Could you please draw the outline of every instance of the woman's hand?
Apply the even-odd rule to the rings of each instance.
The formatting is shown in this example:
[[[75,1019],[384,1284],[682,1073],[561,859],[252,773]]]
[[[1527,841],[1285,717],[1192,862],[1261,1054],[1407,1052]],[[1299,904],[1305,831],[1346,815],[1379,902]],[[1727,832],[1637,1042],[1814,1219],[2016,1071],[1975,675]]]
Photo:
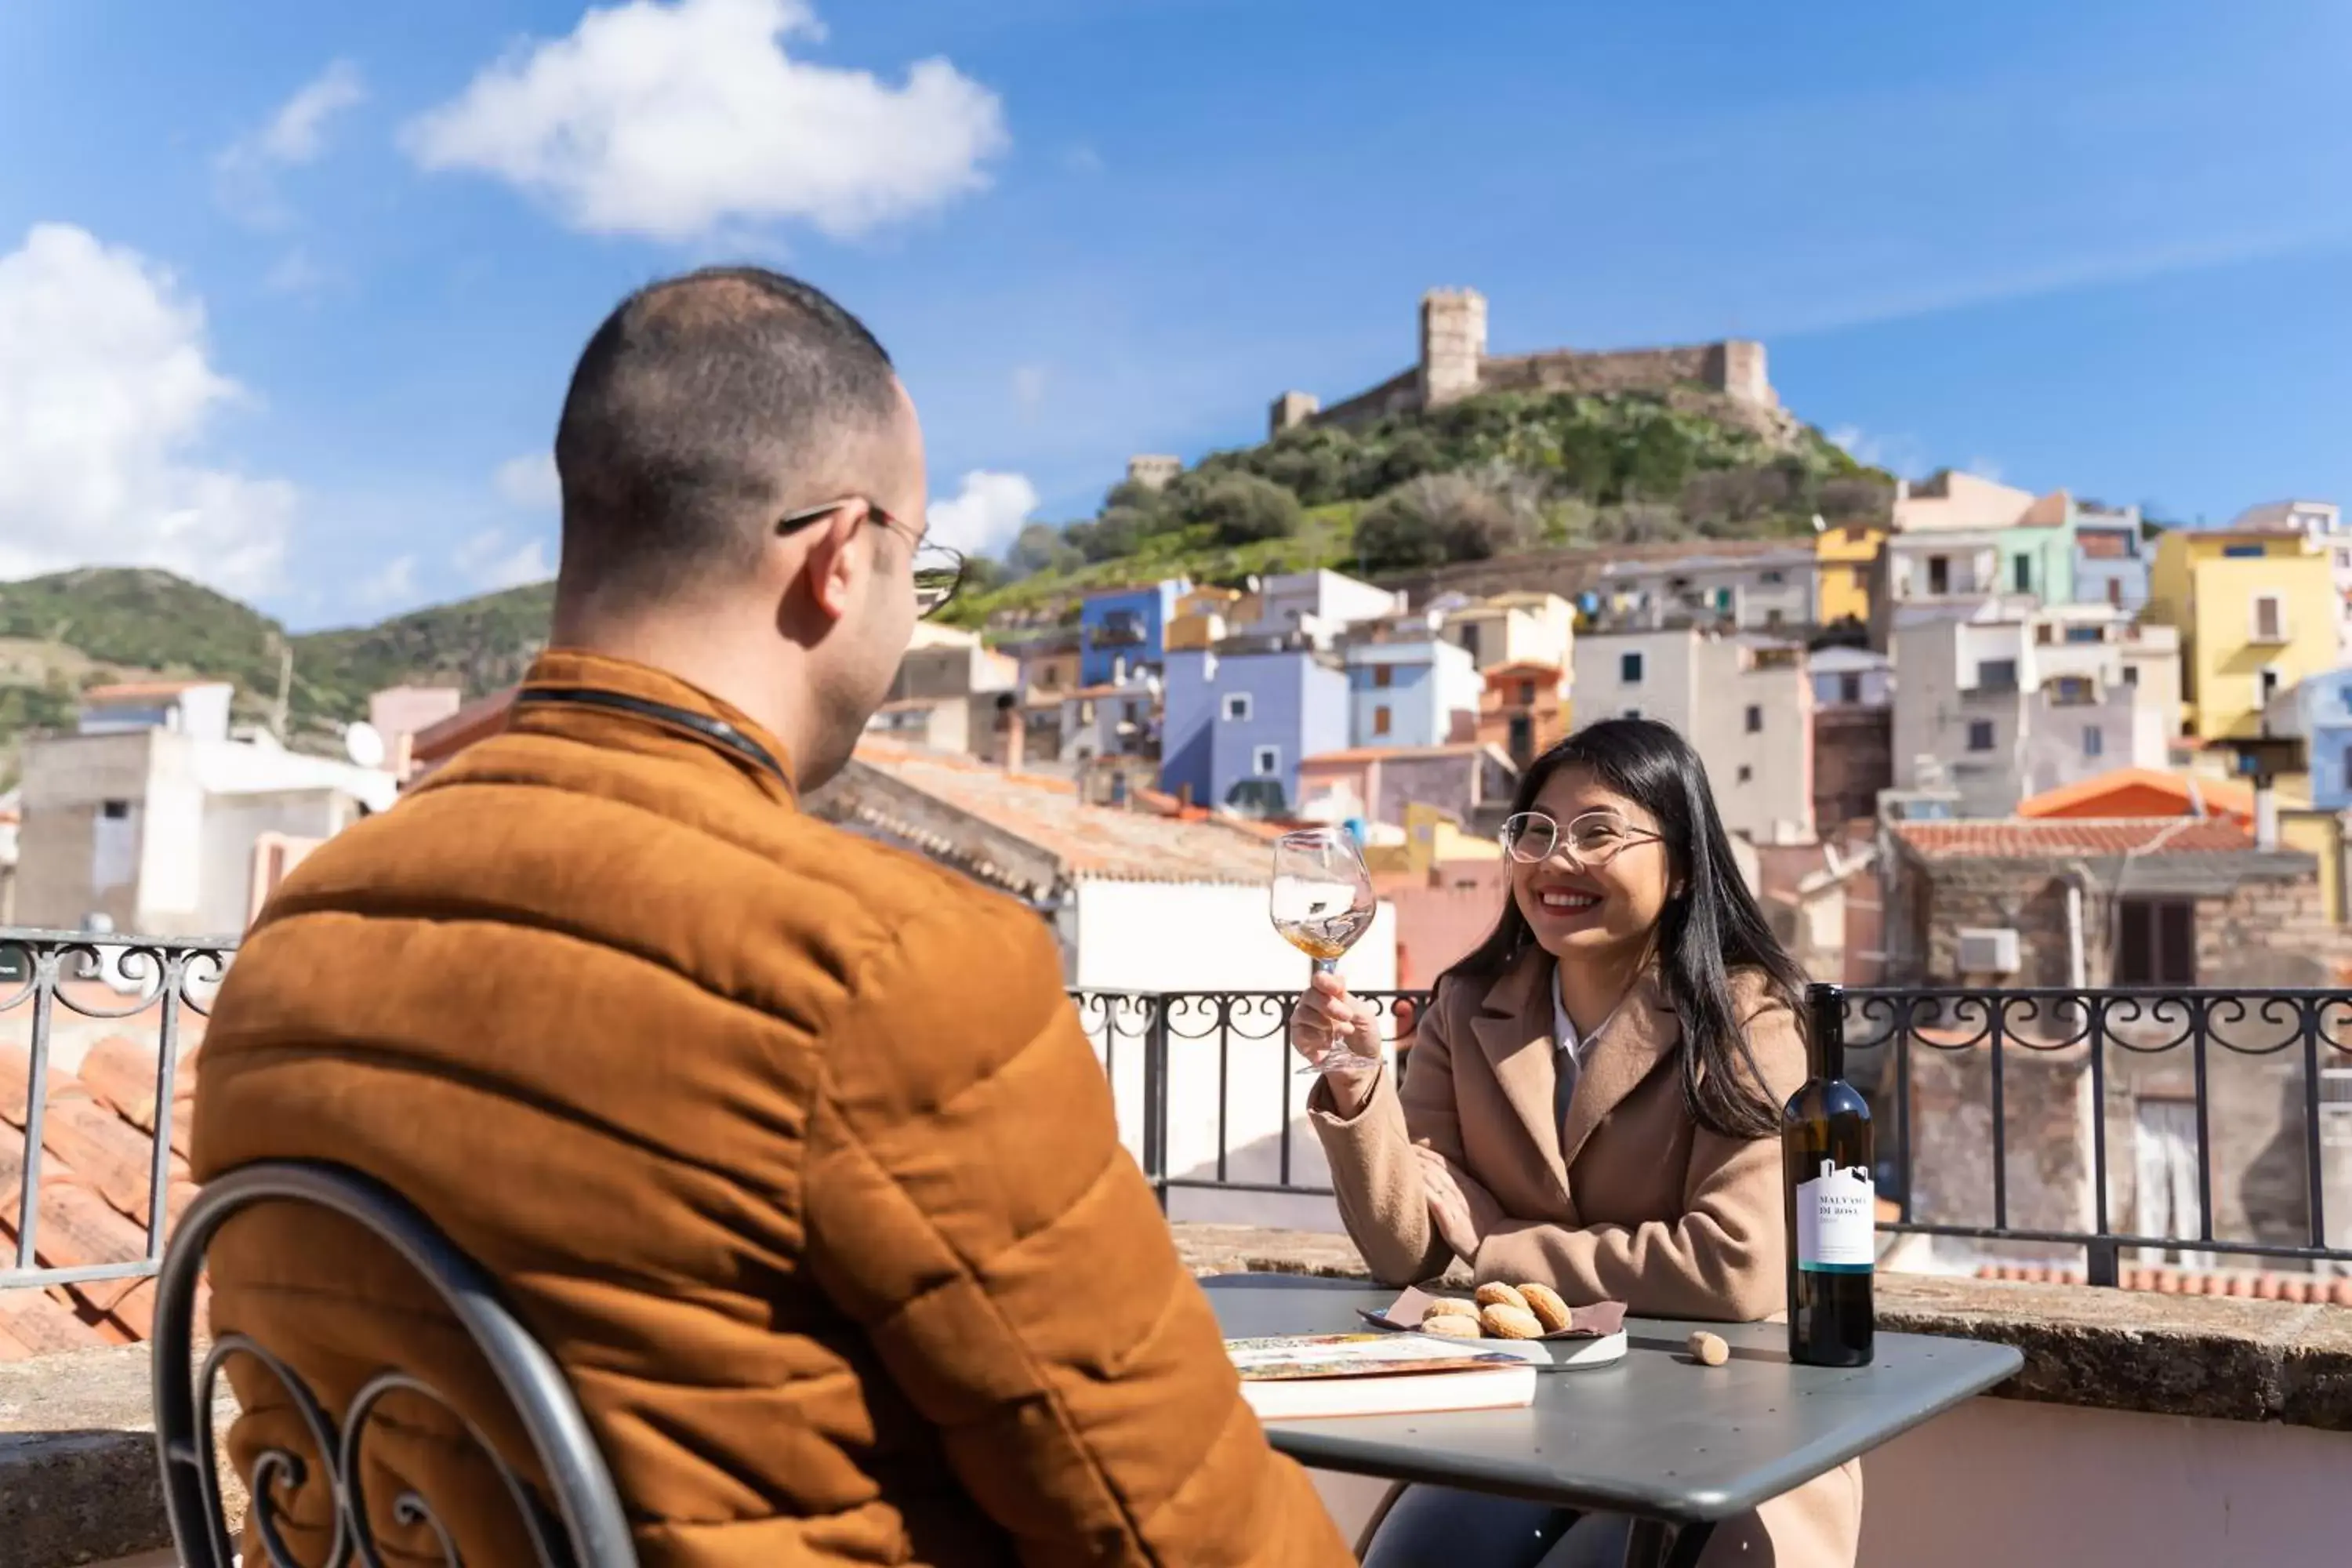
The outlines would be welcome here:
[[[1414,1145],[1414,1152],[1423,1165],[1423,1184],[1433,1226],[1448,1248],[1465,1263],[1474,1261],[1478,1248],[1478,1236],[1467,1198],[1443,1157],[1424,1145]]]
[[[1375,1079],[1371,1069],[1378,1065],[1381,1047],[1376,1005],[1354,998],[1337,973],[1318,973],[1297,1003],[1291,1022],[1291,1040],[1295,1050],[1308,1062],[1322,1066],[1335,1052],[1360,1058],[1325,1074],[1336,1106],[1343,1116],[1351,1114],[1362,1105]]]

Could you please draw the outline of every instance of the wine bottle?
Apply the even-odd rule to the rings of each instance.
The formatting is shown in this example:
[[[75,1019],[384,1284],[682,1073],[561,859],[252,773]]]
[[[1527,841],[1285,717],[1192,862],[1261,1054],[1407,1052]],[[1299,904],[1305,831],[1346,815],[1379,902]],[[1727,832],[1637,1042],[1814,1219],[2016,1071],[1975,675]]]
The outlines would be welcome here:
[[[1833,984],[1811,984],[1807,990],[1809,1080],[1787,1101],[1782,1116],[1785,1214],[1789,1242],[1787,1273],[1789,1348],[1791,1360],[1803,1364],[1847,1367],[1867,1365],[1872,1359],[1874,1324],[1873,1294],[1875,1230],[1872,1129],[1868,1107],[1859,1092],[1843,1080],[1843,988]]]

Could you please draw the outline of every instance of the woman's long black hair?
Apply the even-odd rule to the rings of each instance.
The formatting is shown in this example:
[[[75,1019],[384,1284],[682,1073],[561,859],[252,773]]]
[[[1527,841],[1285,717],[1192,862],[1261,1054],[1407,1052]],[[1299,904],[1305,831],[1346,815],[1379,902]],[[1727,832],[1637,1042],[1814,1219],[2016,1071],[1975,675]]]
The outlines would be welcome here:
[[[1608,788],[1645,808],[1656,819],[1681,894],[1668,901],[1658,921],[1655,949],[1660,982],[1681,1024],[1680,1075],[1685,1106],[1696,1121],[1720,1135],[1748,1139],[1772,1135],[1780,1126],[1780,1106],[1769,1096],[1733,1004],[1729,973],[1746,966],[1761,971],[1770,994],[1797,1012],[1805,977],[1774,934],[1738,871],[1700,758],[1673,726],[1651,719],[1622,718],[1595,722],[1554,745],[1529,765],[1512,803],[1513,813],[1530,811],[1551,776],[1564,767],[1583,767]],[[1492,983],[1536,942],[1513,888],[1494,931],[1437,982]]]

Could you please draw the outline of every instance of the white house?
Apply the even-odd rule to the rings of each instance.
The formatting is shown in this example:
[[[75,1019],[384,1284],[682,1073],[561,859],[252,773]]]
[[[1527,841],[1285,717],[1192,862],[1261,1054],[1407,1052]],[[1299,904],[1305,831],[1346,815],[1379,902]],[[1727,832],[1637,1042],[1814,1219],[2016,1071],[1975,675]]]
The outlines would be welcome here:
[[[1578,726],[1617,716],[1643,716],[1669,722],[1689,740],[1706,766],[1726,828],[1763,845],[1810,841],[1813,837],[1814,698],[1802,644],[1769,637],[1684,627],[1662,630],[1586,633],[1575,639],[1574,657]]]
[[[389,807],[399,788],[393,772],[288,751],[265,733],[233,738],[228,730],[230,688],[224,683],[189,682],[95,689],[86,696],[81,733],[33,742],[25,748],[16,918],[27,925],[78,929],[92,915],[105,916],[121,932],[163,936],[231,934],[243,931],[253,909],[264,841],[306,844],[329,837],[366,813]]]
[[[1086,994],[1080,1016],[1110,1073],[1123,1138],[1139,1157],[1143,1150],[1145,1047],[1150,1012],[1108,993],[1191,994],[1168,1016],[1168,1173],[1180,1176],[1216,1171],[1222,1102],[1226,1175],[1240,1181],[1277,1182],[1286,1129],[1294,1184],[1328,1185],[1328,1171],[1303,1111],[1307,1085],[1291,1078],[1297,1062],[1283,1037],[1281,1001],[1308,983],[1309,962],[1275,933],[1268,917],[1273,842],[1265,831],[1159,798],[1123,808],[1085,805],[1076,784],[995,769],[971,758],[911,749],[869,737],[840,777],[810,797],[807,809],[849,831],[924,855],[1030,905],[1059,935],[1067,985]],[[1169,1211],[1177,1217],[1339,1229],[1329,1199],[1175,1190]],[[1398,983],[1393,907],[1382,903],[1370,928],[1340,965],[1358,991],[1389,991]]]
[[[2022,798],[2118,767],[2166,768],[2168,742],[2177,731],[2179,697],[2178,633],[2173,627],[2137,625],[2108,604],[2034,606],[2013,599],[1985,599],[1971,606],[1899,611],[1892,636],[1895,670],[1892,759],[1897,788],[1917,787],[1926,770],[1950,780],[1967,816],[2005,816]]]
[[[1269,576],[1260,586],[1258,620],[1239,629],[1245,635],[1302,636],[1319,647],[1328,647],[1339,632],[1359,623],[1403,612],[1402,596],[1332,571],[1318,569],[1303,573]]]

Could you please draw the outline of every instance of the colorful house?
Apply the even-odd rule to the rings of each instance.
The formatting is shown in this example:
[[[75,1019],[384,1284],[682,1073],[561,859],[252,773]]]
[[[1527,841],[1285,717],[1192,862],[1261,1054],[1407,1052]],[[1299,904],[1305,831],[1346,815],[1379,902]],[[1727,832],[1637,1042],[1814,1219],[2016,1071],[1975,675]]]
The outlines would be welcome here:
[[[1540,754],[1570,732],[1571,710],[1569,676],[1561,666],[1548,663],[1526,662],[1494,666],[1486,672],[1475,731],[1476,742],[1500,749],[1522,773]]]
[[[1431,634],[1403,640],[1355,642],[1346,649],[1345,659],[1350,693],[1350,733],[1360,747],[1426,747],[1466,742],[1474,732],[1482,687],[1470,653]]]
[[[2105,603],[2129,615],[2137,615],[2146,605],[2149,589],[2150,556],[2138,507],[2108,510],[2078,502],[2074,523],[2074,598],[2079,603]]]
[[[1166,626],[1174,617],[1176,601],[1192,589],[1188,581],[1179,578],[1145,585],[1087,593],[1082,603],[1080,684],[1089,687],[1115,684],[1131,673],[1158,668],[1164,659]]]
[[[1887,530],[1865,523],[1848,523],[1824,529],[1816,535],[1819,619],[1824,626],[1848,620],[1865,626],[1870,623],[1871,584],[1878,556],[1887,536]]]
[[[1504,664],[1539,663],[1565,668],[1570,662],[1577,610],[1567,600],[1552,593],[1522,592],[1498,595],[1444,615],[1440,635],[1468,652],[1481,671]]]
[[[2338,664],[2338,608],[2330,557],[2300,532],[2273,529],[2175,530],[2160,536],[2152,567],[2147,620],[2179,627],[2189,734],[2200,740],[2250,739],[2260,735],[2263,716],[2278,694]]]
[[[1299,768],[1303,758],[1343,749],[1349,733],[1348,675],[1331,656],[1278,639],[1248,639],[1214,650],[1178,650],[1168,655],[1163,697],[1161,789],[1194,804],[1232,808],[1251,816],[1289,816],[1300,798]]]
[[[1164,631],[1165,650],[1197,650],[1213,647],[1255,614],[1246,604],[1247,595],[1238,590],[1202,585],[1181,595],[1174,604],[1174,614]]]
[[[2352,808],[2352,667],[2341,667],[2306,677],[2294,687],[2274,698],[2266,717],[2271,734],[2301,739],[2305,743],[2309,791],[2313,806],[2330,812]]]
[[[2014,522],[1996,532],[1995,544],[2000,558],[2000,592],[2032,595],[2051,605],[2074,601],[2076,540],[2076,510],[2072,496],[2062,489],[2035,499]]]

